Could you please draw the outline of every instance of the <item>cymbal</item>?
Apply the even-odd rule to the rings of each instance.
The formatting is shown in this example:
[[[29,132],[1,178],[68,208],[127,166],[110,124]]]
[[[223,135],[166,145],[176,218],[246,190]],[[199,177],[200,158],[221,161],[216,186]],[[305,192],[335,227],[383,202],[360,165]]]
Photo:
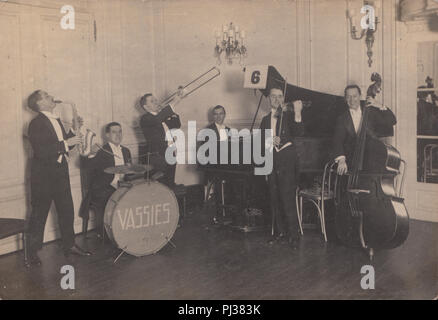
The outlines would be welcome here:
[[[140,174],[145,172],[150,171],[153,169],[152,165],[134,164],[130,164],[132,165],[122,165],[111,167],[104,169],[104,172],[110,174]]]

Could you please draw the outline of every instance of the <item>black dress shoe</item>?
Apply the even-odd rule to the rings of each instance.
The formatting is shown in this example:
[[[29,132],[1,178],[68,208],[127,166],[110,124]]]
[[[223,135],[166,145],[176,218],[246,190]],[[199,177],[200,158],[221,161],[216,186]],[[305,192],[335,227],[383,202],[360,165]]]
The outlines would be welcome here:
[[[38,254],[31,254],[33,255],[29,255],[28,259],[26,259],[25,264],[26,268],[30,268],[34,266],[40,266],[42,263],[40,259],[37,255]]]
[[[81,248],[77,245],[74,245],[74,246],[64,252],[66,256],[68,256],[72,254],[75,255],[84,256],[88,256],[92,255],[92,253]]]
[[[271,238],[268,240],[268,244],[272,245],[276,243],[286,243],[287,241],[286,235],[283,233],[281,233],[276,236]]]

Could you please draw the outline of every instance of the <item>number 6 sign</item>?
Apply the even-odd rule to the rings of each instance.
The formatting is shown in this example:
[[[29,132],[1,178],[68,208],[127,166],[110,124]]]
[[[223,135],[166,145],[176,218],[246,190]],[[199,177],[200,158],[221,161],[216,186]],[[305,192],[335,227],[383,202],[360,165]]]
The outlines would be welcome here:
[[[260,65],[258,66],[247,66],[245,71],[244,84],[244,88],[257,89],[265,89],[267,83],[268,65]]]

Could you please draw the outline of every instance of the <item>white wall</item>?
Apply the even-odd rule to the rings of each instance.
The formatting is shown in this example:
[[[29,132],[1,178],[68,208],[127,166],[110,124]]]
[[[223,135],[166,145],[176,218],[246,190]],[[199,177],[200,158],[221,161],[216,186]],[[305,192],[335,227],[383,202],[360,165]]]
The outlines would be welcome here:
[[[361,0],[232,0],[168,0],[164,1],[120,0],[70,0],[77,13],[77,29],[73,31],[59,30],[60,8],[65,2],[56,0],[27,1],[17,0],[20,5],[6,2],[0,6],[0,29],[2,33],[0,52],[1,73],[2,121],[0,148],[7,151],[12,160],[2,160],[0,168],[0,217],[25,217],[29,212],[27,159],[30,153],[29,145],[23,137],[27,124],[34,115],[23,105],[26,98],[35,88],[44,88],[60,97],[75,100],[88,125],[99,133],[103,125],[112,120],[123,122],[124,142],[135,155],[143,138],[137,127],[140,112],[134,108],[136,100],[146,92],[154,92],[160,99],[216,64],[213,54],[215,29],[232,22],[246,30],[248,54],[245,65],[266,64],[275,66],[288,81],[301,86],[339,95],[347,83],[358,83],[365,91],[370,82],[370,74],[376,70],[383,76],[383,102],[392,107],[399,119],[394,142],[401,152],[409,157],[409,181],[414,183],[415,167],[411,150],[415,147],[408,133],[415,129],[412,119],[416,77],[410,75],[417,62],[406,53],[413,53],[406,44],[414,38],[436,38],[437,32],[417,28],[409,34],[404,23],[396,22],[396,0],[383,0],[377,13],[381,22],[376,36],[372,68],[368,67],[364,39],[357,41],[350,38],[346,14],[347,7],[360,11]],[[230,66],[224,62],[219,66],[222,75],[184,100],[177,107],[184,125],[190,120],[197,120],[199,128],[207,123],[207,109],[219,103],[227,108],[227,123],[237,128],[250,126],[259,98],[252,90],[243,89],[243,67],[236,63]],[[418,188],[408,188],[405,193],[411,217],[437,221],[437,214],[432,209],[420,210],[414,199],[418,198]],[[193,167],[178,165],[176,182],[190,184],[199,182],[199,175]],[[81,199],[78,164],[74,160],[71,166],[72,187],[76,212]],[[0,241],[0,253],[16,250],[17,242],[13,237]],[[46,229],[46,241],[56,237],[56,224],[50,220]],[[79,232],[81,220],[77,218],[74,225]]]

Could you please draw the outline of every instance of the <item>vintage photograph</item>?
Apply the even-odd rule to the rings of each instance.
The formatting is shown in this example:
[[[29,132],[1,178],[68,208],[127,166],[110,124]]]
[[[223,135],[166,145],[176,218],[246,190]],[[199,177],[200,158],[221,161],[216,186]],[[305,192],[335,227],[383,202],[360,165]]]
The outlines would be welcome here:
[[[438,0],[0,0],[0,149],[0,300],[174,300],[182,303],[169,311],[176,316],[198,315],[211,318],[235,315],[270,316],[255,303],[271,300],[438,300]],[[219,308],[208,307],[208,301],[227,301]],[[204,308],[182,301],[206,302]]]

